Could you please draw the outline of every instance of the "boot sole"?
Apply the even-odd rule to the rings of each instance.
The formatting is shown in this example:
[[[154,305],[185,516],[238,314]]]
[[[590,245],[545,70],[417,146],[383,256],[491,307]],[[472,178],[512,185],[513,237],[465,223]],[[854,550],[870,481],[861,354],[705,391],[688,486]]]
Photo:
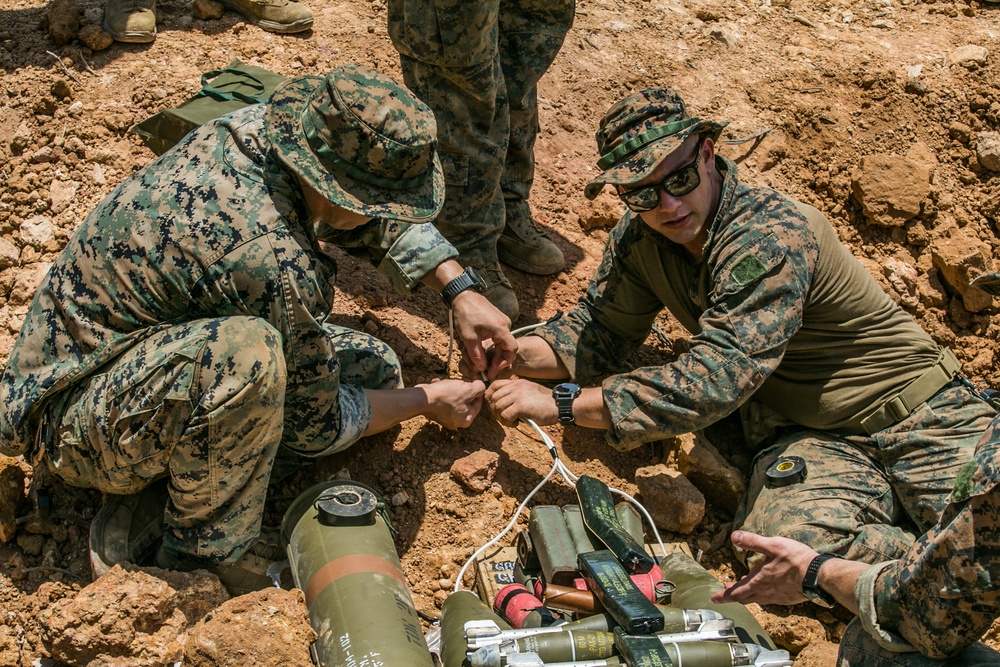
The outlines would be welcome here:
[[[500,262],[526,273],[544,276],[556,274],[563,269],[565,265],[564,261],[548,265],[542,265],[530,264],[521,260],[510,253],[498,251],[498,257]]]
[[[114,41],[125,43],[150,43],[154,41],[156,36],[156,32],[155,27],[152,32],[142,31],[129,31],[120,33],[113,30],[105,20],[102,26],[104,30],[110,34]]]

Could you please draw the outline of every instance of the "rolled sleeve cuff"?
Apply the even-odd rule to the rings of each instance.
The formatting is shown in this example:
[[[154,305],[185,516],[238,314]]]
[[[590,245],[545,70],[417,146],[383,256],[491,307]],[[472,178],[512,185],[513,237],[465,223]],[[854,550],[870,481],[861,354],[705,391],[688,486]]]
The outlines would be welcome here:
[[[339,434],[329,446],[316,454],[308,453],[309,457],[323,457],[343,450],[349,447],[359,440],[367,430],[371,422],[372,416],[371,405],[363,388],[354,386],[341,385],[338,394],[338,403],[341,417]]]
[[[858,608],[858,616],[863,628],[869,633],[881,647],[891,652],[898,653],[916,652],[915,648],[899,635],[884,628],[879,624],[875,590],[876,582],[885,569],[893,565],[899,561],[890,561],[871,566],[862,572],[855,584],[854,595]]]
[[[412,291],[424,277],[442,263],[458,256],[458,252],[432,224],[412,224],[396,239],[377,267],[378,272],[385,277],[396,291],[402,294]]]
[[[539,328],[531,332],[531,335],[535,335],[546,341],[559,359],[567,368],[570,379],[577,380],[577,374],[576,364],[577,358],[577,337],[572,329],[563,323],[565,317],[557,321]]]

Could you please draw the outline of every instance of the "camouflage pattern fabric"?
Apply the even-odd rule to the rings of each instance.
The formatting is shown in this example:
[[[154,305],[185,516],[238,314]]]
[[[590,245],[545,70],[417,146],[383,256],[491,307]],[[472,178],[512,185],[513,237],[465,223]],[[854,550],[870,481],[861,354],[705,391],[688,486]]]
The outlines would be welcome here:
[[[158,478],[170,476],[164,545],[168,552],[189,561],[226,562],[238,557],[259,533],[271,468],[280,442],[299,456],[317,456],[339,451],[359,439],[370,419],[370,410],[361,388],[386,389],[402,387],[397,359],[388,346],[366,334],[327,324],[326,331],[337,352],[343,382],[339,399],[342,432],[338,441],[312,440],[295,431],[282,432],[284,410],[305,414],[326,409],[311,400],[304,406],[287,406],[285,391],[285,364],[279,332],[260,318],[230,317],[192,321],[163,330],[132,347],[94,374],[58,397],[49,409],[54,435],[46,461],[53,473],[71,485],[122,495],[136,492]]]
[[[840,243],[824,216],[767,188],[751,188],[738,182],[735,165],[719,156],[716,163],[724,177],[719,206],[700,262],[642,222],[641,215],[627,214],[611,233],[602,262],[577,306],[564,317],[534,331],[551,345],[578,384],[601,382],[612,422],[606,439],[619,450],[701,429],[732,413],[752,397],[780,417],[784,436],[760,462],[736,525],[764,534],[793,536],[822,551],[839,551],[868,562],[897,556],[911,544],[915,530],[897,526],[913,523],[924,531],[937,521],[952,481],[995,412],[965,388],[950,387],[903,421],[870,437],[855,429],[858,418],[934,366],[940,350],[933,340],[877,286],[874,280]],[[655,319],[665,308],[694,334],[689,350],[669,364],[627,370],[627,356],[645,340]],[[762,488],[763,465],[781,453],[801,455],[811,468],[805,486],[786,487],[785,495]]]
[[[756,458],[746,493],[734,518],[734,526],[759,534],[788,537],[804,543],[821,552],[837,553],[851,560],[875,563],[902,557],[917,536],[935,526],[947,504],[956,476],[972,458],[977,443],[997,412],[962,384],[953,383],[916,409],[910,416],[871,436],[847,436],[790,428],[776,440],[775,444]],[[768,485],[765,472],[779,457],[798,456],[806,462],[806,479],[781,488]]]
[[[865,631],[859,619],[855,618],[848,624],[840,641],[837,667],[996,667],[1000,662],[1000,653],[979,642],[974,643],[947,660],[940,660],[927,657],[915,652],[891,652],[881,647],[869,633]],[[950,625],[946,624],[932,630],[938,637],[950,633]]]
[[[364,66],[349,64],[334,69],[324,78],[308,76],[287,81],[276,89],[265,108],[263,134],[279,160],[330,202],[367,217],[428,223],[440,212],[444,197],[444,175],[436,150],[436,121],[430,109],[394,80]]]
[[[462,264],[484,266],[497,262],[496,243],[508,215],[530,217],[527,201],[535,172],[533,148],[538,128],[536,83],[554,60],[573,21],[576,0],[389,0],[388,25],[391,39],[399,52],[405,84],[434,111],[438,127],[438,147],[446,178],[446,205],[434,223],[459,251]]]
[[[860,623],[868,632],[859,633],[856,641],[846,642],[841,652],[857,665],[905,664],[910,665],[941,664],[928,660],[920,661],[914,654],[896,655],[875,638],[886,630],[900,636],[921,654],[937,659],[948,659],[948,665],[1000,664],[1000,654],[990,651],[991,659],[976,663],[965,662],[962,650],[984,634],[1000,614],[1000,512],[1000,421],[994,421],[977,446],[974,458],[963,467],[939,523],[920,537],[900,559],[887,565],[880,572],[866,571],[855,590],[859,601]],[[863,581],[868,574],[877,577],[873,584]],[[912,656],[913,662],[899,662],[903,658]]]
[[[605,403],[613,418],[607,441],[620,450],[698,430],[728,416],[752,397],[782,417],[784,422],[827,431],[846,431],[854,427],[858,416],[905,386],[937,361],[939,348],[930,337],[882,291],[860,263],[841,245],[830,223],[818,212],[767,188],[752,188],[739,182],[735,164],[718,156],[715,164],[724,175],[720,203],[700,262],[693,262],[687,252],[644,224],[640,215],[628,212],[610,234],[602,261],[578,305],[559,320],[537,329],[580,384],[603,383]],[[665,308],[692,334],[690,350],[666,365],[628,370],[627,358],[647,337],[656,318]]]
[[[321,252],[296,180],[275,158],[261,132],[263,107],[257,104],[196,130],[183,142],[115,189],[82,223],[48,273],[32,302],[0,383],[0,452],[37,459],[33,444],[41,411],[55,399],[48,416],[60,429],[52,445],[76,431],[79,444],[100,465],[75,467],[85,457],[67,454],[56,469],[72,483],[125,494],[169,468],[173,481],[172,498],[177,516],[198,517],[206,502],[191,478],[207,456],[220,454],[218,431],[200,438],[202,452],[174,449],[183,434],[197,451],[197,434],[188,434],[177,424],[209,422],[225,411],[232,386],[268,384],[240,410],[268,412],[245,427],[255,434],[245,443],[233,442],[232,460],[215,460],[211,464],[238,471],[229,502],[232,515],[245,511],[253,522],[250,504],[236,488],[259,485],[281,440],[302,453],[317,455],[351,444],[367,428],[370,410],[362,388],[368,385],[366,366],[393,367],[373,374],[376,384],[398,384],[398,363],[385,345],[364,336],[365,354],[353,353],[346,369],[340,347],[356,340],[328,322],[333,302],[337,265]],[[396,288],[406,291],[442,261],[458,254],[431,225],[375,221],[349,233],[324,232],[324,238],[369,257]],[[238,534],[224,524],[190,530],[177,518],[176,539],[192,541],[189,548],[222,556],[226,549],[205,544],[245,544],[257,535]],[[156,450],[151,460],[131,444],[147,420],[160,433],[149,444],[140,437],[135,446]],[[100,415],[99,401],[129,405],[127,415]],[[105,430],[91,433],[73,425],[87,423],[87,412],[97,412]],[[243,338],[256,342],[259,354],[234,353]],[[228,355],[235,359],[234,379],[221,374]],[[128,377],[137,384],[132,397]]]

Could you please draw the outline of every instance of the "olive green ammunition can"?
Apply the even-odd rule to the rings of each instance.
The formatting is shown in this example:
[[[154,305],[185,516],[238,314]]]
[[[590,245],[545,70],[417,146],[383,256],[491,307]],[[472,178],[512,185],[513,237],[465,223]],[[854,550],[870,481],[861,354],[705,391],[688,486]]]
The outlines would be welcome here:
[[[296,587],[303,590],[311,624],[318,636],[312,647],[316,663],[330,666],[378,664],[388,667],[432,667],[433,663],[397,554],[389,525],[380,511],[380,501],[376,493],[366,486],[350,481],[332,481],[313,486],[301,494],[291,505],[283,518],[281,530]]]
[[[461,667],[468,664],[466,660],[468,645],[465,634],[465,624],[470,621],[493,621],[500,630],[510,630],[511,626],[494,613],[478,596],[469,591],[457,591],[448,596],[442,605],[441,618],[441,656],[443,667]]]
[[[583,520],[581,509],[578,505],[572,505],[566,504],[562,509],[566,524],[574,544],[577,553],[584,553],[595,550],[597,547],[592,541]]]
[[[776,650],[775,644],[744,605],[737,603],[716,604],[710,599],[714,593],[723,589],[724,585],[709,572],[689,556],[683,553],[676,553],[665,556],[660,563],[664,578],[677,586],[672,596],[671,607],[713,610],[734,621],[736,633],[740,641],[746,644],[755,644],[767,650]]]
[[[637,510],[629,502],[621,502],[615,505],[615,511],[619,521],[624,530],[636,540],[640,544],[645,544],[642,519]]]
[[[562,508],[555,506],[538,506],[531,509],[528,529],[534,552],[539,562],[545,581],[562,585],[571,585],[573,580],[577,575],[577,549],[563,514]]]

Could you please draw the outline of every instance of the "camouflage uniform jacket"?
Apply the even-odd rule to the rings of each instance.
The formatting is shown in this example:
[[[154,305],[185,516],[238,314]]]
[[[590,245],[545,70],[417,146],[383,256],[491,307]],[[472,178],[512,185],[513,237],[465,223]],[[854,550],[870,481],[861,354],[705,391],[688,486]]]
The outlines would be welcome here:
[[[735,164],[719,156],[715,162],[724,175],[718,208],[700,261],[694,262],[686,251],[646,225],[639,216],[628,212],[610,234],[602,261],[578,305],[563,318],[535,331],[546,339],[577,381],[584,385],[603,380],[604,399],[613,419],[608,442],[622,449],[704,428],[737,409],[752,396],[788,422],[816,429],[850,432],[859,429],[860,416],[934,365],[939,351],[933,340],[891,300],[837,238],[832,226],[820,212],[766,188],[752,188],[738,181]],[[627,356],[644,341],[664,307],[693,334],[690,349],[670,364],[622,372]]]
[[[197,129],[176,147],[117,187],[82,223],[43,280],[28,311],[0,383],[0,453],[15,455],[31,452],[40,410],[49,398],[91,374],[132,345],[158,331],[194,319],[247,315],[265,320],[281,334],[287,371],[286,393],[288,405],[324,405],[324,433],[340,433],[339,391],[354,391],[366,403],[361,388],[340,387],[337,357],[324,328],[333,303],[336,263],[321,253],[297,180],[273,156],[261,133],[263,105],[254,105]],[[442,262],[458,254],[433,226],[373,221],[349,233],[323,228],[323,238],[369,258],[396,289],[405,293]],[[295,429],[300,416],[286,409],[285,429]]]
[[[872,566],[860,576],[854,588],[862,624],[881,646],[895,652],[918,651],[929,658],[942,659],[954,656],[981,637],[1000,615],[1000,454],[1000,420],[995,420],[977,446],[975,458],[964,467],[937,526],[918,539],[900,560]]]

